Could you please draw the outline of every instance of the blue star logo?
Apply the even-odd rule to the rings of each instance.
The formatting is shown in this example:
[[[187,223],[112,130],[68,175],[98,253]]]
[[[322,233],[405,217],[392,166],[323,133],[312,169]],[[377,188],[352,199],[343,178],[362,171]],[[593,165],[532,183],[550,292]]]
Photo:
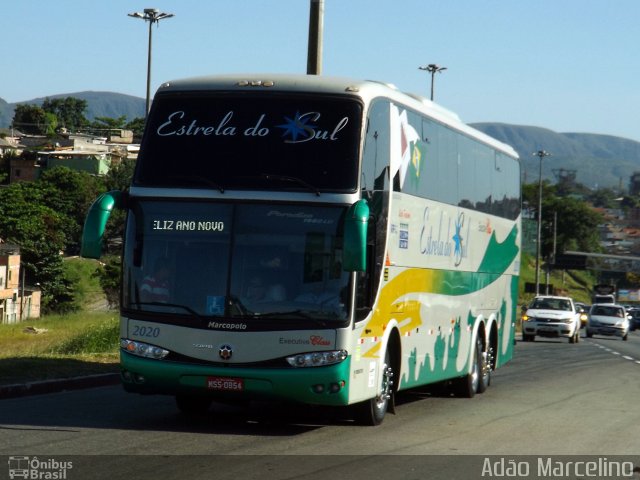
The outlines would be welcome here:
[[[461,229],[464,223],[464,214],[460,214],[460,215],[455,223],[455,233],[452,239],[454,242],[454,248],[455,266],[459,265],[462,259],[462,248],[463,238],[461,235]]]
[[[300,136],[302,141],[310,138],[313,132],[313,128],[307,124],[312,120],[312,116],[301,115],[297,111],[293,119],[285,116],[285,123],[275,126],[284,130],[283,137],[290,136],[290,142],[297,142]]]

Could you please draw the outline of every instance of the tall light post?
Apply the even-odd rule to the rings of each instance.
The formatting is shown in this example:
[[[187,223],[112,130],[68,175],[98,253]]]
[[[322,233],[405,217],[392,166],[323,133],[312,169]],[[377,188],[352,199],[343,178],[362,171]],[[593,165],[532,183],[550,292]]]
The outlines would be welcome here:
[[[128,16],[142,19],[149,22],[148,41],[148,52],[147,73],[146,96],[146,101],[145,118],[148,113],[150,108],[150,92],[151,74],[152,52],[152,25],[163,19],[169,18],[174,16],[174,14],[161,12],[157,9],[153,8],[146,8],[143,13],[139,12],[130,13]]]
[[[431,73],[431,93],[430,98],[433,102],[434,96],[434,78],[435,74],[442,71],[447,69],[446,67],[442,67],[435,64],[429,64],[429,65],[417,67],[421,70]]]
[[[322,70],[323,31],[324,4],[324,0],[310,0],[309,36],[308,41],[307,75],[320,75]]]
[[[539,287],[539,268],[540,262],[541,240],[542,205],[542,161],[544,157],[550,156],[552,155],[544,150],[540,150],[532,154],[539,157],[539,173],[538,204],[537,227],[536,253],[535,270],[535,274],[536,296],[538,296],[540,292]]]

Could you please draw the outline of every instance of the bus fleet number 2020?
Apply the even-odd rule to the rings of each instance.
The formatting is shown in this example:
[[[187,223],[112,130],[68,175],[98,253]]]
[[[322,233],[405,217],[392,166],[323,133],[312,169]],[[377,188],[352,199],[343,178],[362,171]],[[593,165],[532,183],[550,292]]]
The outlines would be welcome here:
[[[160,327],[152,327],[136,325],[133,328],[133,335],[135,336],[153,338],[160,336]]]

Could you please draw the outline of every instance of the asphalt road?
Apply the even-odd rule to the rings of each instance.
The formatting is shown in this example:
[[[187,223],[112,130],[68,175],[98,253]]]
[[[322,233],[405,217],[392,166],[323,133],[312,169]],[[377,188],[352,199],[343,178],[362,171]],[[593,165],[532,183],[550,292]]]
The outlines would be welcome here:
[[[484,457],[502,458],[519,455],[612,457],[629,454],[640,460],[640,332],[632,332],[628,341],[606,337],[582,338],[578,345],[555,339],[518,342],[514,360],[494,373],[489,391],[472,399],[455,398],[438,392],[412,391],[398,396],[396,415],[388,415],[380,427],[360,427],[335,410],[267,405],[233,407],[215,404],[207,416],[192,420],[179,413],[170,397],[127,395],[119,385],[0,400],[0,455],[37,457],[41,459],[72,458],[76,465],[66,478],[193,478],[320,478],[334,471],[349,471],[354,479],[384,474],[398,478],[448,478],[480,478]],[[91,471],[91,475],[80,475],[81,470]],[[6,473],[0,464],[0,479]]]

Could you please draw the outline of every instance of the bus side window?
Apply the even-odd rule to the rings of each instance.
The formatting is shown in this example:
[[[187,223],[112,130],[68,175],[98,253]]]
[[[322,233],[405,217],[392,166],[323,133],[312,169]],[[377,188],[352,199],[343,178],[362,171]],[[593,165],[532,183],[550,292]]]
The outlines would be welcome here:
[[[362,175],[360,189],[370,193],[375,190],[389,190],[389,153],[390,149],[389,128],[389,102],[385,100],[377,100],[372,104],[367,121],[367,130],[364,145],[362,165]]]
[[[357,272],[356,279],[355,317],[356,322],[364,320],[369,313],[372,307],[373,301],[371,293],[372,293],[371,278],[371,268],[364,272]]]

